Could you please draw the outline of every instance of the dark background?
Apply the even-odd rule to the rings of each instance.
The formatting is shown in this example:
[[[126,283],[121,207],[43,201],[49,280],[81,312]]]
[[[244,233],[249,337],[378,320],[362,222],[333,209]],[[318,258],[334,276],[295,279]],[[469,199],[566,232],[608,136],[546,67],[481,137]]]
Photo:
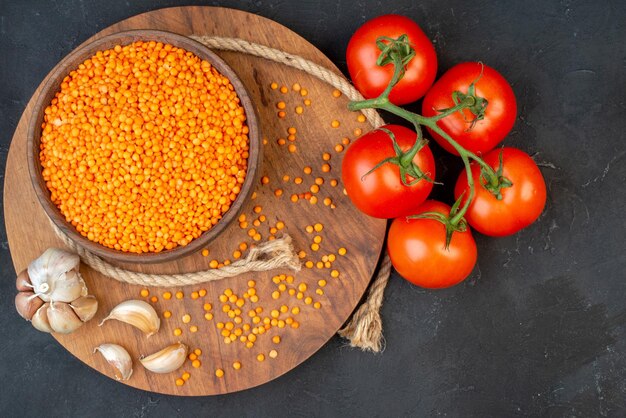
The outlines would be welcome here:
[[[484,416],[626,416],[626,323],[625,190],[626,4],[622,1],[509,1],[425,0],[417,2],[383,1],[206,2],[251,11],[282,23],[312,42],[345,72],[345,49],[351,33],[368,18],[387,13],[400,13],[414,18],[436,44],[440,72],[461,61],[480,60],[498,69],[514,86],[520,113],[506,144],[520,147],[540,161],[549,190],[546,210],[538,222],[515,236],[496,240],[478,236],[479,263],[471,277],[456,288],[436,292],[422,290],[394,275],[389,283],[382,311],[386,342],[384,354],[372,355],[349,348],[337,337],[306,362],[284,376],[261,387],[225,396],[197,398],[162,396],[128,388],[83,365],[46,334],[39,333],[18,317],[13,308],[14,275],[4,228],[0,240],[0,416],[154,416],[199,415],[232,417],[247,416]],[[1,1],[0,6],[0,165],[4,168],[11,138],[21,114],[37,85],[57,62],[85,39],[111,24],[138,13],[181,3],[174,1],[62,1]],[[436,194],[450,202],[449,186],[459,171],[458,161],[443,157],[437,164],[448,186]]]

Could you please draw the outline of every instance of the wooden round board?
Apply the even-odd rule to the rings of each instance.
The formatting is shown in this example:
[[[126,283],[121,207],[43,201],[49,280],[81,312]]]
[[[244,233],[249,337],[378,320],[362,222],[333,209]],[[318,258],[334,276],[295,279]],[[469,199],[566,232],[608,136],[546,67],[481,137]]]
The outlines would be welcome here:
[[[269,177],[269,183],[256,185],[256,198],[246,203],[243,212],[251,226],[244,230],[236,222],[220,237],[210,245],[208,257],[196,254],[174,262],[156,265],[125,265],[130,269],[154,273],[187,272],[207,269],[210,260],[231,259],[240,242],[253,243],[247,231],[261,214],[267,218],[257,229],[264,241],[270,236],[269,229],[282,220],[286,226],[276,234],[287,233],[293,238],[296,249],[307,253],[303,261],[319,262],[323,255],[333,254],[337,257],[330,268],[305,268],[297,273],[287,270],[248,274],[203,285],[178,288],[151,288],[149,298],[140,297],[141,287],[127,285],[99,274],[84,265],[80,268],[91,292],[101,303],[96,317],[72,335],[53,335],[61,344],[82,361],[107,376],[113,376],[113,370],[93,348],[103,343],[116,343],[125,347],[134,359],[150,354],[176,341],[184,342],[192,349],[201,348],[200,368],[194,368],[188,359],[179,371],[163,375],[147,372],[135,359],[133,377],[125,383],[140,389],[167,394],[194,396],[228,393],[256,386],[278,377],[304,361],[330,339],[347,319],[363,295],[377,264],[384,238],[385,222],[364,216],[355,209],[344,194],[340,179],[342,152],[334,149],[346,137],[355,139],[355,129],[369,130],[370,126],[356,120],[356,115],[346,110],[347,98],[332,96],[333,88],[305,73],[264,59],[241,54],[216,51],[237,73],[247,87],[258,110],[262,135],[266,139],[262,175]],[[320,51],[290,30],[268,19],[236,10],[211,7],[180,7],[154,11],[130,18],[98,33],[94,38],[126,29],[162,29],[186,35],[216,35],[242,38],[297,54],[340,73]],[[5,220],[11,253],[16,271],[20,271],[50,246],[62,247],[37,200],[29,179],[26,161],[26,129],[34,100],[30,100],[14,134],[7,164],[5,186]],[[280,314],[279,319],[290,322],[289,317],[299,324],[299,328],[274,326],[257,338],[252,349],[239,340],[226,345],[217,324],[233,321],[223,310],[219,297],[228,287],[246,303],[241,308],[242,323],[234,327],[255,326],[248,314],[251,308],[262,307],[261,318],[271,318],[271,311],[285,305],[290,312]],[[97,325],[117,303],[130,299],[150,299],[153,295],[159,299],[153,304],[161,316],[166,310],[172,313],[171,319],[163,318],[160,332],[148,339],[137,329],[116,321]],[[290,195],[307,192],[318,176],[324,179],[315,205],[305,198],[292,203]],[[285,289],[277,300],[271,295],[279,286],[271,279],[279,274],[294,275],[293,283],[281,282],[287,289],[296,288],[294,296]],[[257,303],[243,296],[248,290],[248,280],[256,281]],[[297,128],[296,139],[282,146],[277,143],[278,138],[288,138],[288,127]],[[276,105],[280,100],[286,103],[286,117],[278,119]],[[330,172],[322,172],[323,152],[330,153]],[[177,386],[175,382],[185,370],[192,375],[185,385]],[[309,92],[306,98],[291,88],[296,81]],[[312,251],[311,245],[316,234],[323,238],[318,251]],[[286,94],[270,87],[272,81],[290,88]],[[183,292],[184,298],[166,300],[162,294]],[[305,226],[323,224],[322,232],[308,233]],[[213,319],[206,320],[204,306],[210,302]],[[192,292],[206,289],[206,296],[192,299]],[[308,286],[299,300],[297,288],[302,282]],[[317,309],[304,301],[309,297],[322,305]],[[221,379],[214,374],[219,367],[226,372]],[[237,372],[231,365],[238,360],[242,366]],[[182,323],[184,313],[191,316],[190,323]],[[345,256],[337,255],[340,247],[348,249]],[[296,144],[296,152],[289,152],[287,144]],[[271,340],[276,334],[282,338],[278,345]],[[295,106],[303,106],[304,113],[296,114]],[[312,167],[312,174],[303,173],[304,166]],[[269,358],[270,350],[277,350],[277,358]],[[341,273],[338,278],[331,277],[332,269]],[[330,127],[333,120],[341,122],[338,128]],[[275,189],[283,189],[282,197],[275,196]],[[291,313],[292,307],[300,307],[300,314]],[[337,179],[340,183],[332,188],[330,179]],[[323,203],[328,196],[335,208]],[[182,329],[182,335],[174,336],[175,328]],[[323,288],[318,285],[319,279],[328,282]],[[258,354],[264,354],[265,361],[257,361]],[[259,214],[253,210],[256,206],[263,208]],[[296,176],[304,180],[295,185]],[[242,329],[243,336],[252,333]]]

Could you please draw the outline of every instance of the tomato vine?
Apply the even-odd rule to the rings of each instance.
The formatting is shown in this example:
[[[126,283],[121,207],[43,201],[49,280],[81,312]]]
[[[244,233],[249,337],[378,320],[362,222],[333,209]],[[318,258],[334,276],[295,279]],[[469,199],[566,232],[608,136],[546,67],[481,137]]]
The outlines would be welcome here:
[[[481,184],[499,200],[502,199],[501,189],[512,186],[512,182],[502,175],[502,159],[500,159],[500,167],[496,171],[476,154],[464,148],[447,133],[437,125],[438,121],[456,112],[463,112],[466,108],[474,115],[474,119],[468,122],[470,131],[478,121],[483,119],[488,103],[486,99],[477,95],[474,87],[480,76],[469,85],[467,92],[453,91],[452,98],[455,105],[446,109],[438,109],[438,114],[428,117],[412,112],[393,103],[389,99],[389,95],[392,89],[403,77],[406,67],[415,54],[408,41],[408,36],[404,34],[397,38],[379,37],[376,42],[381,52],[376,64],[383,66],[391,63],[394,67],[393,76],[384,91],[376,98],[349,102],[348,107],[352,112],[370,108],[386,111],[400,117],[413,124],[416,132],[415,143],[411,150],[418,150],[427,143],[422,134],[422,127],[426,127],[446,140],[458,153],[464,164],[467,175],[469,194],[462,207],[459,208],[463,195],[455,203],[449,215],[445,216],[440,213],[422,213],[416,217],[435,219],[444,224],[446,228],[446,248],[449,244],[452,234],[456,231],[462,231],[466,229],[465,215],[476,194],[474,182],[470,166],[470,159],[481,165]],[[370,172],[389,162],[394,163],[403,168],[402,162],[407,162],[399,152],[397,157],[384,160],[374,167]],[[408,166],[401,170],[402,182],[406,185],[405,177],[407,173],[418,180],[424,177],[420,172],[407,172]]]

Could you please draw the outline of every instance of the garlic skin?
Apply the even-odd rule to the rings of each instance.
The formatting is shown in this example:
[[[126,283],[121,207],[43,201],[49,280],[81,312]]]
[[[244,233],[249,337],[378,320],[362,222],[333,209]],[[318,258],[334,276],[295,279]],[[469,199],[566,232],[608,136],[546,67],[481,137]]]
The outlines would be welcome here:
[[[30,321],[38,309],[42,306],[44,302],[31,291],[24,291],[17,294],[15,298],[15,304],[18,314],[28,321]]]
[[[31,319],[31,322],[34,328],[42,332],[50,333],[54,332],[49,323],[47,314],[50,304],[45,302],[35,313]]]
[[[167,347],[151,355],[140,359],[141,364],[148,370],[155,373],[169,373],[178,369],[183,365],[187,356],[188,349],[187,345],[178,342]]]
[[[54,248],[50,248],[28,266],[27,273],[33,286],[33,292],[45,302],[55,301],[56,302],[71,302],[79,297],[87,295],[87,288],[78,270],[80,258],[77,254],[70,253],[66,251]]]
[[[119,345],[115,344],[102,344],[94,349],[94,353],[99,351],[108,363],[116,369],[115,378],[119,381],[125,381],[129,379],[133,373],[132,364],[132,360],[126,349]]]
[[[33,290],[33,286],[28,275],[28,273],[27,269],[26,269],[21,272],[18,275],[16,279],[16,289],[20,292],[32,292]]]
[[[129,300],[121,303],[114,307],[108,316],[102,320],[99,326],[101,326],[108,320],[115,319],[134,326],[144,332],[148,337],[156,333],[160,328],[160,318],[152,306],[145,301],[137,300]]]
[[[86,295],[88,296],[83,296],[71,302],[70,305],[73,310],[82,322],[86,322],[92,319],[95,315],[97,311],[98,307],[98,302],[93,295]]]
[[[50,327],[55,333],[68,334],[73,332],[84,324],[71,308],[69,304],[60,302],[50,302],[50,305],[47,311],[47,316]]]

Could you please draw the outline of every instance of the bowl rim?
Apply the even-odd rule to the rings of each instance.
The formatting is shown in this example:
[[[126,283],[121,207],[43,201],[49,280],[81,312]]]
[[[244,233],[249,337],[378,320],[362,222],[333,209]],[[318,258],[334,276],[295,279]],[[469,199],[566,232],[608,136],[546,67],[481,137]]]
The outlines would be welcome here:
[[[27,154],[29,175],[39,202],[51,222],[75,243],[81,247],[101,257],[121,262],[144,264],[172,261],[193,253],[205,247],[225,230],[239,214],[244,204],[248,200],[259,173],[262,160],[262,144],[260,138],[260,127],[255,107],[245,86],[232,68],[208,47],[189,37],[168,31],[147,29],[137,29],[118,32],[83,43],[59,61],[47,75],[34,104],[33,111],[28,123],[27,136]],[[246,115],[246,123],[249,129],[248,138],[249,145],[246,177],[237,196],[229,209],[216,224],[186,245],[159,252],[134,253],[113,249],[92,241],[82,235],[65,218],[50,198],[50,193],[43,179],[39,153],[44,111],[59,90],[62,80],[80,64],[100,51],[110,49],[117,45],[127,45],[137,41],[148,42],[152,41],[166,43],[193,53],[201,59],[207,61],[221,74],[227,77],[233,86]]]

